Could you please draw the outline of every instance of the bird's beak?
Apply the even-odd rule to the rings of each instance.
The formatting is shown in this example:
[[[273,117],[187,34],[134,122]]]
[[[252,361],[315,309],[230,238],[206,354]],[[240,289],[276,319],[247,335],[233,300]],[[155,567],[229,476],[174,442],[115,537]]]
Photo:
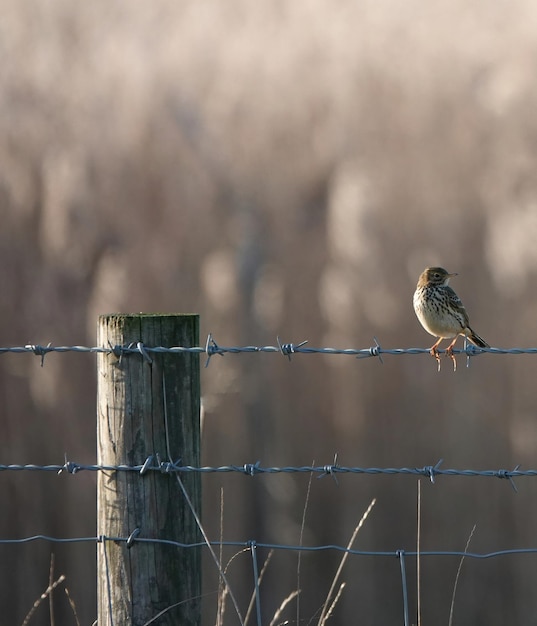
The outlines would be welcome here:
[[[459,274],[457,273],[448,273],[448,275],[450,278],[453,277],[457,276]]]

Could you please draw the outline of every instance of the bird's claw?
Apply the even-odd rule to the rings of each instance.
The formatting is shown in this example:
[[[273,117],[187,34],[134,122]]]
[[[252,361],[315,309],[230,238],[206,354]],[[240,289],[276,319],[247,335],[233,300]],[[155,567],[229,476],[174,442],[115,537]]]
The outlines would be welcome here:
[[[438,372],[440,372],[441,366],[441,362],[439,353],[437,349],[433,346],[430,350],[430,354],[436,359],[438,366]]]
[[[446,350],[446,356],[447,356],[452,360],[453,364],[453,371],[456,372],[456,368],[457,366],[456,362],[456,358],[454,354],[453,353],[453,349],[452,347],[448,347]]]

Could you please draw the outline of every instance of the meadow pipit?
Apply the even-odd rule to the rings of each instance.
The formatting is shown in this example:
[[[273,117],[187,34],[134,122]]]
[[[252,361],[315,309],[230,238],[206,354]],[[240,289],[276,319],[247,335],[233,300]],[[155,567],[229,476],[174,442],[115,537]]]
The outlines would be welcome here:
[[[452,359],[455,372],[456,368],[456,362],[453,349],[459,335],[465,336],[476,346],[482,348],[489,348],[489,344],[476,334],[469,325],[468,315],[461,301],[452,288],[448,285],[450,278],[457,275],[456,273],[449,273],[441,267],[432,267],[424,270],[419,278],[413,298],[414,309],[417,316],[424,329],[438,339],[430,349],[431,355],[435,357],[438,363],[438,370],[440,370],[440,357],[437,349],[442,340],[448,338],[453,340],[446,350],[446,354]]]

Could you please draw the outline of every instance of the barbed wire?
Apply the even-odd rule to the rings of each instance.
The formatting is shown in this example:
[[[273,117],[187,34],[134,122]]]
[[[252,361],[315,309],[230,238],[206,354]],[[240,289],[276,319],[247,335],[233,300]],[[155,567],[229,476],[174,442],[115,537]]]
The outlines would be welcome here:
[[[310,465],[304,466],[265,467],[259,462],[239,465],[205,466],[182,465],[180,460],[174,462],[162,461],[158,453],[147,457],[143,464],[129,465],[125,464],[115,465],[83,464],[67,460],[62,464],[39,465],[35,464],[0,464],[0,471],[37,471],[74,474],[82,471],[125,472],[134,472],[143,475],[149,472],[156,472],[168,474],[193,473],[238,473],[246,475],[293,473],[318,474],[318,479],[328,475],[336,478],[337,474],[402,475],[410,475],[428,477],[433,484],[437,476],[482,477],[490,477],[508,480],[515,491],[518,491],[513,479],[520,477],[537,477],[537,469],[522,470],[518,464],[512,469],[489,469],[483,470],[469,469],[441,468],[442,459],[435,464],[421,467],[352,467],[340,465],[336,462],[329,464],[317,466]]]
[[[135,342],[125,345],[93,346],[72,345],[68,346],[55,346],[50,343],[45,346],[38,344],[27,344],[23,346],[0,347],[0,354],[9,353],[30,353],[40,357],[42,365],[46,355],[50,353],[64,353],[68,352],[83,353],[99,353],[112,354],[119,358],[132,354],[139,354],[146,360],[151,363],[151,353],[186,354],[207,354],[206,368],[214,355],[250,353],[278,353],[284,355],[290,360],[293,354],[317,354],[350,356],[361,359],[375,357],[382,361],[382,355],[390,355],[394,356],[405,355],[430,354],[430,348],[402,348],[384,349],[374,337],[375,345],[360,349],[352,348],[310,347],[307,340],[296,343],[283,343],[277,337],[277,345],[257,346],[253,345],[241,346],[221,346],[215,340],[212,334],[209,334],[204,346],[196,346],[192,347],[178,346],[167,347],[159,346],[147,346],[142,342]],[[469,358],[481,354],[509,354],[513,355],[528,354],[537,354],[537,347],[523,348],[480,348],[468,343],[463,349],[453,349],[453,355],[464,355]],[[440,355],[446,350],[439,350]]]

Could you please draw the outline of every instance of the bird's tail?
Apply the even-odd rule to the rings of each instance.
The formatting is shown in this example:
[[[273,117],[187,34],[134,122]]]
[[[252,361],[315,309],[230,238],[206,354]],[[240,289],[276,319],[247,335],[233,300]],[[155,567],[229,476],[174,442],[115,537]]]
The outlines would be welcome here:
[[[478,335],[470,328],[467,329],[471,332],[467,335],[468,338],[472,343],[478,347],[483,348],[489,348],[490,346],[489,344]]]

